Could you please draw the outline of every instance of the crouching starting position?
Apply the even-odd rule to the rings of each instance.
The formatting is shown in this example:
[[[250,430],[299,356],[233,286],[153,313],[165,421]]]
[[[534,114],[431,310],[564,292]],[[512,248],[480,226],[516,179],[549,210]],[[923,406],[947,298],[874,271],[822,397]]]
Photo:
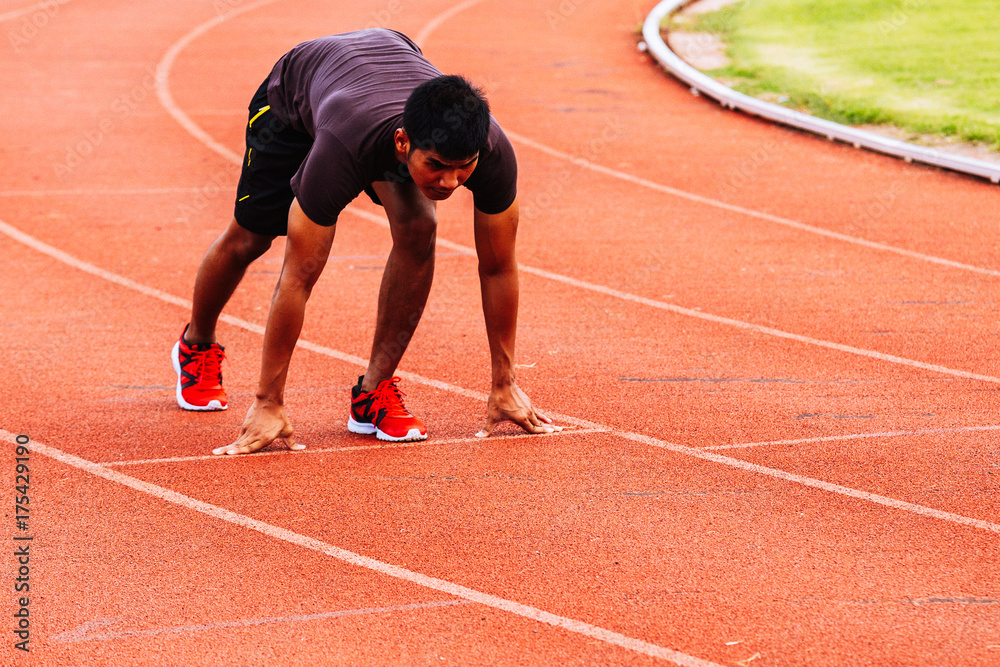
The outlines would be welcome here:
[[[214,450],[215,454],[249,454],[279,438],[298,450],[284,407],[284,389],[291,356],[302,327],[306,302],[327,261],[340,212],[362,191],[386,210],[393,243],[381,283],[375,334],[368,368],[352,391],[348,429],[384,440],[422,440],[428,436],[424,423],[405,409],[394,373],[424,309],[433,277],[437,204],[463,185],[474,194],[474,229],[484,312],[492,363],[492,384],[482,436],[503,420],[513,421],[532,434],[562,429],[536,409],[514,380],[514,355],[518,294],[515,240],[518,218],[516,161],[510,142],[491,114],[482,94],[461,77],[441,75],[408,37],[390,30],[375,29],[324,37],[297,46],[279,60],[251,100],[244,159],[233,220],[204,256],[196,278],[191,319],[172,351],[178,405],[189,410],[226,410],[221,366],[225,350],[216,340],[217,319],[251,263],[263,254],[278,235],[287,235],[285,258],[273,297],[264,337],[261,371],[255,399],[234,442]]]

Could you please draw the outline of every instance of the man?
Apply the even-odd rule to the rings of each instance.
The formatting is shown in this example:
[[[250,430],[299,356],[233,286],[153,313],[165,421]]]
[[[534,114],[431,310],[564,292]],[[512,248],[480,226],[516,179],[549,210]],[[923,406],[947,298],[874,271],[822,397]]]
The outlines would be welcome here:
[[[298,45],[278,61],[251,101],[246,149],[233,221],[206,253],[196,278],[191,320],[172,351],[178,405],[188,410],[220,410],[228,408],[220,371],[225,349],[216,342],[216,321],[252,261],[264,253],[276,236],[287,234],[285,258],[273,297],[264,337],[262,365],[256,396],[235,442],[213,450],[215,454],[251,453],[280,438],[296,450],[292,427],[285,413],[283,394],[291,355],[301,330],[307,300],[328,259],[339,213],[362,191],[386,209],[393,242],[381,284],[375,333],[369,366],[352,391],[348,430],[394,441],[425,440],[426,425],[404,407],[394,372],[425,307],[433,275],[437,202],[446,199],[462,184],[475,194],[474,228],[484,311],[492,363],[492,383],[485,425],[478,435],[487,436],[500,421],[511,420],[532,434],[562,430],[534,407],[515,382],[514,361],[518,282],[514,249],[518,217],[515,156],[509,141],[490,114],[486,99],[463,78],[443,76],[405,35],[389,30],[376,29],[331,36]]]

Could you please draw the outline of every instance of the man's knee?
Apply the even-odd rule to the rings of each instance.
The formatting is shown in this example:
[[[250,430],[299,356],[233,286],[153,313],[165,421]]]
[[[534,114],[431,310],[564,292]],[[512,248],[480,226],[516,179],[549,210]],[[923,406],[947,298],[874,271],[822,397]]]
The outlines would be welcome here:
[[[226,252],[237,262],[248,265],[265,253],[270,247],[275,237],[262,235],[244,229],[234,222],[226,232],[224,238]]]

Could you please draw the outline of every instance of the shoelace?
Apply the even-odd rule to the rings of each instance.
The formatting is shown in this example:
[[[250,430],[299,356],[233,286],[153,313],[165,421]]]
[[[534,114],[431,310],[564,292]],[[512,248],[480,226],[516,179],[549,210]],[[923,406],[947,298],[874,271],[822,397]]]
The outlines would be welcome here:
[[[222,380],[221,364],[225,357],[225,353],[216,346],[204,351],[196,351],[194,355],[198,377],[199,384],[205,384],[207,379],[207,381],[221,384]]]
[[[377,413],[380,407],[386,409],[386,417],[399,417],[410,416],[410,414],[403,404],[402,399],[403,394],[395,384],[402,379],[398,377],[394,377],[380,383],[372,394],[374,398],[373,403],[373,410]]]

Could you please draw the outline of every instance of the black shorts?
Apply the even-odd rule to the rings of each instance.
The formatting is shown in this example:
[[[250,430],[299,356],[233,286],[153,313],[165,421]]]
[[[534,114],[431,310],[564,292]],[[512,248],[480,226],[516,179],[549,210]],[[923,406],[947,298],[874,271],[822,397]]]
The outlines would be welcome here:
[[[241,176],[238,184],[234,216],[238,224],[249,231],[268,236],[287,235],[288,211],[295,196],[289,184],[315,143],[312,136],[294,129],[271,112],[267,96],[268,76],[257,90],[249,104],[249,118],[246,133],[246,149],[243,159]],[[364,189],[375,204],[381,204],[370,184]]]

